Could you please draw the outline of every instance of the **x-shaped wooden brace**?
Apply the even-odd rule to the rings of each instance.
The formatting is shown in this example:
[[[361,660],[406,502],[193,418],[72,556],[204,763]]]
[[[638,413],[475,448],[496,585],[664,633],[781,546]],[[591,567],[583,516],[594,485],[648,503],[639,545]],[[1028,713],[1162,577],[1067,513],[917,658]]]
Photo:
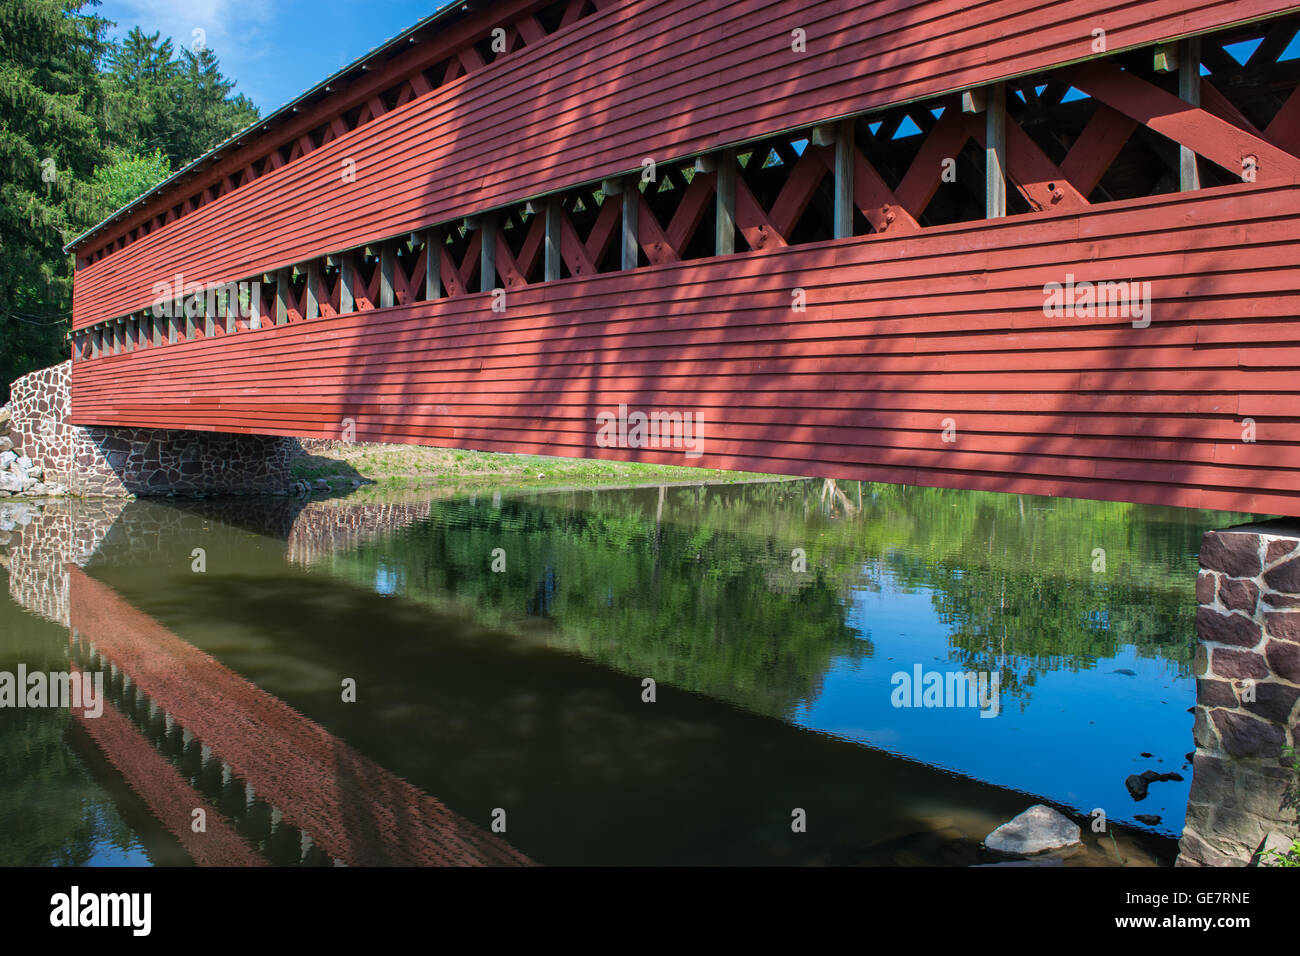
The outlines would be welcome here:
[[[1300,158],[1270,140],[1275,136],[1293,145],[1300,136],[1294,132],[1293,119],[1300,111],[1294,94],[1262,136],[1217,113],[1215,109],[1193,106],[1180,98],[1107,62],[1094,62],[1070,68],[1067,75],[1073,85],[1099,101],[1239,176],[1253,163],[1255,182],[1264,183],[1300,183]],[[1220,98],[1210,96],[1219,113],[1225,112]]]

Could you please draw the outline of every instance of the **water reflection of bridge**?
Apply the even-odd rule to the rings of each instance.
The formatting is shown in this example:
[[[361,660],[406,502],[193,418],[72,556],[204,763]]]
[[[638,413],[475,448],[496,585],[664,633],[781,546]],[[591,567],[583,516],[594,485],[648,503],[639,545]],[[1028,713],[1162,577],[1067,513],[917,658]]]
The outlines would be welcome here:
[[[107,720],[82,718],[81,724],[161,820],[199,862],[247,863],[247,847],[254,847],[275,863],[395,865],[525,864],[528,859],[361,754],[317,724],[185,642],[74,566],[70,571],[73,658],[80,668],[109,673],[106,691],[115,710]],[[192,833],[191,812],[204,807],[208,833]]]
[[[105,673],[106,704],[100,717],[75,714],[80,730],[192,859],[200,865],[528,865],[527,857],[349,746],[325,729],[192,646],[82,570],[122,515],[122,502],[107,508],[70,504],[28,511],[18,542],[9,551],[11,595],[31,611],[70,628],[70,656],[74,669]],[[417,517],[420,510],[379,506],[347,512],[317,503],[298,512],[304,539],[320,543],[332,528],[338,541],[354,541]],[[196,810],[202,810],[203,825],[195,833]]]

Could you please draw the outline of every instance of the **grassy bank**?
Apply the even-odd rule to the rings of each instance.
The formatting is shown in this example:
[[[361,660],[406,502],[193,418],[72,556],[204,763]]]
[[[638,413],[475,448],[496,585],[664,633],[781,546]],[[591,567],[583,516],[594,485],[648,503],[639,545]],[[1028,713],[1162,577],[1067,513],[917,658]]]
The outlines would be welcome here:
[[[764,475],[701,468],[544,456],[494,453],[404,445],[339,443],[325,449],[316,450],[293,461],[292,476],[315,484],[322,480],[339,489],[347,488],[357,481],[376,490],[396,492],[429,488],[468,489],[506,486],[535,488],[690,482],[739,482],[773,477]]]

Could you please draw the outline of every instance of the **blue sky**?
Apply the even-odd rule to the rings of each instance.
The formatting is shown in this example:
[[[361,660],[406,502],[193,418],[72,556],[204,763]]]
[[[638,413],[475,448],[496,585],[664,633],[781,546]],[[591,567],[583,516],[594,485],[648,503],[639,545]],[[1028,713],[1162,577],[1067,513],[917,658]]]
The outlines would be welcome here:
[[[179,45],[191,45],[197,29],[219,57],[225,74],[237,81],[236,91],[248,95],[265,115],[444,5],[446,0],[102,0],[97,13],[118,24],[111,33],[116,39],[138,25],[148,33],[159,31]]]

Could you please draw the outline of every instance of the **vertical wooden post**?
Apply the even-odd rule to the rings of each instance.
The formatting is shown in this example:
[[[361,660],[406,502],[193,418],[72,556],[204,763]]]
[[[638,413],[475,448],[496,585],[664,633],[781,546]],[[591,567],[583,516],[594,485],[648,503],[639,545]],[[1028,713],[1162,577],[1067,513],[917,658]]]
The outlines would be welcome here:
[[[305,315],[306,319],[316,319],[320,316],[319,304],[320,261],[318,258],[310,261],[307,268]]]
[[[262,323],[262,296],[261,281],[253,283],[249,290],[249,330],[260,330]]]
[[[562,239],[561,220],[562,212],[561,200],[557,195],[546,199],[545,214],[544,253],[544,281],[552,281],[561,278],[561,249]]]
[[[380,258],[379,307],[384,308],[393,306],[395,302],[395,268],[396,252],[395,241],[390,240],[382,243],[380,247]]]
[[[442,297],[441,278],[441,264],[442,236],[441,230],[435,228],[424,231],[425,259],[425,300],[434,300]]]
[[[236,284],[233,299],[230,293],[230,285],[223,286],[221,293],[223,303],[222,307],[225,320],[225,334],[234,334],[237,330],[236,318],[241,306],[240,284]]]
[[[276,309],[275,322],[276,326],[288,324],[288,311],[291,269],[282,268],[276,272],[275,284],[276,288]]]
[[[1192,106],[1200,107],[1200,81],[1201,45],[1199,37],[1191,37],[1182,41],[1179,50],[1179,97]],[[1198,161],[1195,151],[1184,145],[1180,145],[1180,191],[1192,191],[1200,188]]]
[[[344,251],[340,257],[340,314],[351,314],[355,309],[355,284],[356,280],[355,255],[353,251]]]
[[[496,260],[497,216],[493,213],[483,215],[480,225],[481,235],[480,258],[480,292],[491,292],[496,286]]]
[[[632,270],[637,268],[639,263],[638,216],[641,193],[639,187],[639,176],[630,176],[623,181],[621,197],[622,205],[622,246],[621,266],[622,270]]]
[[[91,352],[90,358],[94,359],[100,356],[100,333],[98,329],[92,329],[89,333],[89,337]]]
[[[729,255],[735,252],[735,178],[737,174],[736,154],[734,150],[728,149],[718,154],[716,179],[716,220],[715,251],[716,255]]]
[[[1006,216],[1006,92],[1004,84],[998,83],[989,87],[986,114],[986,218],[1000,218]]]
[[[834,238],[842,238],[851,237],[853,233],[853,212],[854,184],[853,177],[855,144],[854,139],[854,122],[850,119],[836,124],[835,151]]]

